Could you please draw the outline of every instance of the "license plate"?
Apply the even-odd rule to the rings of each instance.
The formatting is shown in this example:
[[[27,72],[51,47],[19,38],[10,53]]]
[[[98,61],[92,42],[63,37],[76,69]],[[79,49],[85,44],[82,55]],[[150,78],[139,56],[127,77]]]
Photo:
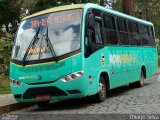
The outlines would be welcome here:
[[[50,98],[50,95],[37,95],[36,98],[38,100],[50,100],[51,96]]]

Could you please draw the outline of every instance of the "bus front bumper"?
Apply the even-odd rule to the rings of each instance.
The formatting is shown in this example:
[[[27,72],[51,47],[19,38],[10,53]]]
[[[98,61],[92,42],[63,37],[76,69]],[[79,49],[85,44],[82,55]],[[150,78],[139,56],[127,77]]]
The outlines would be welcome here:
[[[18,86],[11,85],[11,89],[12,93],[17,101],[18,102],[31,102],[46,101],[46,99],[42,100],[37,99],[37,96],[41,96],[46,95],[50,96],[50,99],[47,99],[51,101],[56,100],[60,100],[74,98],[81,98],[86,96],[87,94],[87,88],[86,90],[88,83],[87,85],[86,79],[83,78],[85,77],[81,77],[77,79],[72,81],[66,82],[60,81],[62,80],[57,80],[56,82],[45,84],[43,84],[29,85],[25,83],[22,83],[22,85]]]

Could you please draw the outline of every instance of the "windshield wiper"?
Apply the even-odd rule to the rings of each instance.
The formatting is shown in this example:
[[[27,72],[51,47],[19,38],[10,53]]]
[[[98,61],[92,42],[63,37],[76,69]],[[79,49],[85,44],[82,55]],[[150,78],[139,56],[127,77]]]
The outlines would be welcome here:
[[[51,42],[48,35],[48,25],[47,27],[46,30],[47,28],[46,32],[45,37],[46,35],[45,41],[47,46],[51,52],[52,56],[53,56],[55,61],[58,62],[58,61],[55,51]]]
[[[25,67],[25,62],[29,52],[32,47],[33,50],[35,46],[39,39],[37,38],[39,34],[40,30],[40,27],[39,27],[36,33],[28,47],[26,51],[22,60],[23,67],[24,65]]]

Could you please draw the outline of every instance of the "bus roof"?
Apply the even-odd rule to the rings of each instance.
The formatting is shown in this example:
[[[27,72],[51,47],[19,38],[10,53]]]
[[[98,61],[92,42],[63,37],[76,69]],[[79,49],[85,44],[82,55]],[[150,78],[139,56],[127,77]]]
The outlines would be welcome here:
[[[96,4],[88,3],[84,6],[87,8],[96,8],[97,9],[98,8],[100,10],[105,11],[110,14],[118,16],[123,18],[132,20],[137,22],[141,22],[141,23],[149,25],[154,25],[152,23],[145,20],[144,20],[131,16],[118,11],[112,10],[98,5]]]
[[[78,4],[68,5],[57,7],[56,7],[49,9],[44,10],[31,15],[26,17],[22,19],[22,21],[33,17],[48,13],[60,11],[65,10],[80,8],[95,8],[100,10],[105,11],[108,13],[122,17],[128,19],[138,22],[140,22],[144,24],[153,25],[152,23],[138,18],[122,13],[117,11],[113,10],[100,6],[96,4],[88,3],[84,4]]]

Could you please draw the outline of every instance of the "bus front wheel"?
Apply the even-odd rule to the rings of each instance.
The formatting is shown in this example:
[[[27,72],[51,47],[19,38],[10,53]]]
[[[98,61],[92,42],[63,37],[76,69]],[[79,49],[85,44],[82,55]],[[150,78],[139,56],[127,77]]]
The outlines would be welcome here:
[[[105,81],[103,77],[100,77],[99,84],[99,91],[95,96],[95,98],[97,102],[101,102],[105,101],[106,97],[106,90],[107,90]]]

